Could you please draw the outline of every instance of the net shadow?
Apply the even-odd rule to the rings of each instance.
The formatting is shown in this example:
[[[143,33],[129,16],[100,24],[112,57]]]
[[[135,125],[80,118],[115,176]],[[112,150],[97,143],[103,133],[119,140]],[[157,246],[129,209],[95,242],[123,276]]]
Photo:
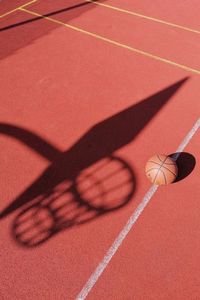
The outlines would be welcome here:
[[[12,234],[17,242],[22,246],[33,247],[40,245],[56,234],[62,231],[88,222],[115,210],[120,209],[130,201],[134,193],[136,184],[135,177],[131,168],[124,160],[115,156],[113,156],[103,160],[86,170],[76,178],[73,182],[66,180],[59,184],[53,190],[47,190],[45,194],[39,196],[31,202],[31,205],[26,205],[15,218],[12,227]],[[97,165],[98,169],[96,170]]]
[[[14,138],[40,155],[44,157],[50,162],[48,167],[44,171],[29,187],[12,201],[0,214],[0,219],[2,220],[12,213],[17,212],[12,227],[12,234],[17,242],[21,245],[29,247],[33,247],[41,244],[56,234],[73,226],[83,224],[103,215],[107,214],[122,208],[132,200],[137,184],[132,166],[115,152],[133,142],[136,136],[141,133],[143,129],[167,103],[188,78],[184,79],[106,119],[90,128],[85,134],[68,149],[63,152],[50,143],[34,133],[27,130],[11,124],[0,123],[0,133]]]

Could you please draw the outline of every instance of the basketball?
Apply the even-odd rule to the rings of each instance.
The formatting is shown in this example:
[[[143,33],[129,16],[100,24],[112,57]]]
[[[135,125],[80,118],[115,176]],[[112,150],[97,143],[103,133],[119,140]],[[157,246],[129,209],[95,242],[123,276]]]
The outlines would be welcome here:
[[[147,177],[153,184],[160,185],[164,185],[169,184],[175,181],[176,178],[178,173],[178,169],[175,160],[168,156],[158,154],[160,155],[155,155],[148,160],[146,164],[145,171]]]

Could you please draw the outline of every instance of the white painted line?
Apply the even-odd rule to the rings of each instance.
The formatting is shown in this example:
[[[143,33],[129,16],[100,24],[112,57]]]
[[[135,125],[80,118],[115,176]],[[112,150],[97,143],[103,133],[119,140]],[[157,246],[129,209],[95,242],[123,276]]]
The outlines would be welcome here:
[[[179,146],[176,151],[176,153],[178,154],[174,155],[174,159],[176,160],[180,154],[180,152],[182,152],[190,141],[196,132],[200,127],[200,118],[199,118],[190,131]]]
[[[125,238],[143,211],[144,209],[150,201],[156,191],[157,191],[158,187],[157,185],[153,185],[145,195],[141,202],[131,216],[128,221],[115,240],[111,246],[108,250],[103,259],[99,264],[86,283],[76,298],[76,300],[84,300],[92,289],[105,269],[108,265],[112,258],[115,254]],[[200,117],[186,136],[183,141],[176,150],[177,154],[176,160],[178,157],[178,152],[182,152],[184,149],[188,144],[194,135],[200,127]]]

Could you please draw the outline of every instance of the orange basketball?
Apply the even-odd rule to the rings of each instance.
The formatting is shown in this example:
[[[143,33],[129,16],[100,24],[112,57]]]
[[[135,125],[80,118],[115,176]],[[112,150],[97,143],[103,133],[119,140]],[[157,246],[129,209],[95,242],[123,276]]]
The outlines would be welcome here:
[[[148,160],[146,164],[145,171],[147,177],[153,184],[160,185],[164,185],[172,183],[176,178],[178,173],[178,169],[176,163],[173,159],[168,156],[162,155],[158,154],[160,155],[155,155]]]

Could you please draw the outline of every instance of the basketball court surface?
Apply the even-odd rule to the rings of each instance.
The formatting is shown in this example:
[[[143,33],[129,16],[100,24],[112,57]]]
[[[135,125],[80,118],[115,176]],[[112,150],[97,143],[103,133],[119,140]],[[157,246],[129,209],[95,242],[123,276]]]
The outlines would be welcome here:
[[[35,0],[28,2],[24,0],[1,0],[0,5],[0,84],[1,98],[0,121],[0,168],[1,172],[0,189],[0,300],[84,300],[196,300],[200,299],[200,72],[200,2],[196,0],[186,1],[162,1],[106,0],[102,1],[78,0]],[[152,185],[145,175],[145,165],[148,159],[155,154],[174,155],[180,172],[174,183],[162,186]]]

